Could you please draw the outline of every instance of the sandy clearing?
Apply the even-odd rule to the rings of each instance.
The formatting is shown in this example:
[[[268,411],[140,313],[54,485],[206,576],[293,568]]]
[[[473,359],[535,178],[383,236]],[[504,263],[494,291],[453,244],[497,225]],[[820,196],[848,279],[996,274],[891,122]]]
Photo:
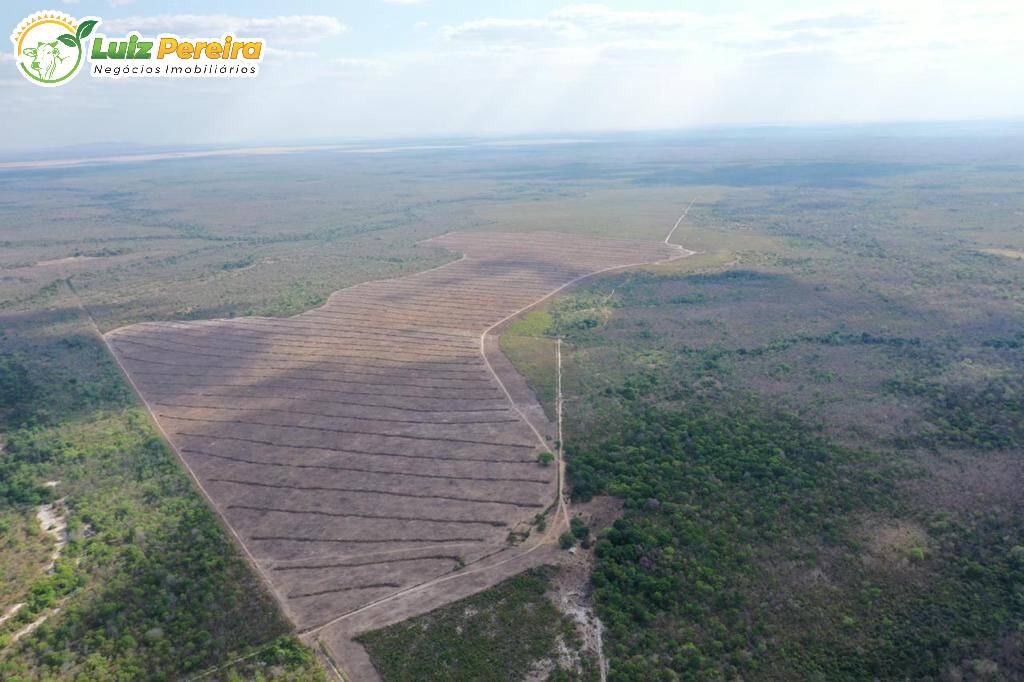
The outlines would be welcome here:
[[[0,624],[5,622],[12,617],[25,606],[25,602],[19,602],[21,603],[16,603],[7,608],[4,613],[0,617]]]
[[[56,562],[60,557],[68,542],[67,525],[67,517],[63,509],[64,497],[50,504],[40,505],[37,509],[36,516],[42,530],[53,537],[55,542],[50,558],[43,570],[48,573],[52,572]],[[51,483],[55,486],[57,482],[46,482],[49,488]]]
[[[44,612],[33,621],[25,626],[21,629],[12,634],[9,644],[10,646],[33,632],[52,616],[58,615],[61,611],[61,605]],[[60,601],[62,605],[66,600],[66,598]]]
[[[43,570],[47,573],[52,573],[55,565],[67,544],[68,537],[67,530],[67,517],[63,507],[64,497],[51,503],[37,506],[36,516],[42,530],[49,535],[54,538],[54,546],[49,559]],[[12,634],[9,644],[13,644],[34,631],[48,619],[61,611],[61,607],[68,598],[64,597],[57,606],[43,612],[34,620]],[[17,613],[26,604],[18,603],[10,607],[0,619],[1,624]],[[58,485],[59,481],[46,481],[46,487],[54,488]]]

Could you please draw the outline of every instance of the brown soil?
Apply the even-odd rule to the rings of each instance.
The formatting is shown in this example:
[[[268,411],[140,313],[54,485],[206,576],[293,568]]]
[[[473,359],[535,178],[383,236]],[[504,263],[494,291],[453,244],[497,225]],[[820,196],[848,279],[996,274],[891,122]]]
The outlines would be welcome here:
[[[426,611],[546,560],[565,514],[560,501],[560,466],[540,467],[535,458],[553,442],[554,430],[525,383],[501,355],[488,332],[551,293],[588,274],[611,268],[685,256],[677,246],[550,234],[451,233],[433,241],[466,255],[446,266],[405,278],[365,283],[333,294],[324,306],[288,319],[257,318],[136,324],[109,332],[105,339],[185,465],[255,565],[301,633],[320,636],[336,659],[349,668],[355,660],[346,641],[351,635]],[[507,541],[510,531],[527,531],[534,516],[554,505],[562,519],[549,525],[549,533],[512,548]]]

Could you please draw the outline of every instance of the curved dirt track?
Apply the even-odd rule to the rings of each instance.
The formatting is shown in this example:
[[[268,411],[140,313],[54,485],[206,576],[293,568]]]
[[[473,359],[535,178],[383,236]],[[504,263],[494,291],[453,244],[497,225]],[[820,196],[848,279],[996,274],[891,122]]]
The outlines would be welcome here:
[[[472,574],[484,566],[510,564],[537,545],[509,546],[509,532],[526,530],[534,516],[553,505],[561,512],[559,466],[540,467],[535,460],[556,434],[522,379],[501,356],[489,332],[534,303],[574,281],[598,271],[674,258],[688,253],[672,245],[552,234],[452,233],[432,241],[465,255],[446,266],[403,278],[366,283],[333,294],[324,306],[288,319],[266,318],[136,324],[109,332],[105,340],[186,466],[262,575],[299,631],[309,632],[435,581],[452,574]]]

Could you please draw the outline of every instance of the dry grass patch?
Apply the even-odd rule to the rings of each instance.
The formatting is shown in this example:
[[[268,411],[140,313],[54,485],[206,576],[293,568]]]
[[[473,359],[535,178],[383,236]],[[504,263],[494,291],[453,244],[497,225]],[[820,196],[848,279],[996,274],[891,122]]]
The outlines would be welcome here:
[[[877,519],[871,522],[866,522],[863,529],[865,552],[863,559],[866,564],[875,568],[891,570],[906,569],[912,562],[922,562],[928,557],[930,540],[928,534],[919,524],[908,520],[883,520]]]

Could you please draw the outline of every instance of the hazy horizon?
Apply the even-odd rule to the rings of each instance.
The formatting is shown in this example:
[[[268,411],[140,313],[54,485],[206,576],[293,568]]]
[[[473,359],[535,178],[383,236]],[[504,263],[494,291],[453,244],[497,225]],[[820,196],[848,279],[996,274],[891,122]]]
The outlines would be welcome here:
[[[148,36],[171,31],[184,37],[209,38],[228,33],[267,40],[260,75],[253,79],[95,79],[83,72],[62,88],[39,89],[17,75],[9,42],[0,52],[0,108],[10,131],[0,139],[0,151],[6,155],[87,144],[118,144],[168,147],[221,145],[314,144],[350,141],[677,131],[734,126],[818,126],[885,123],[1017,121],[1024,116],[1019,30],[1024,24],[1024,6],[999,0],[964,5],[956,2],[886,4],[842,1],[815,3],[793,0],[671,3],[655,0],[593,4],[532,1],[497,7],[468,2],[411,2],[335,3],[313,0],[290,3],[285,14],[271,3],[222,2],[215,14],[195,0],[176,3],[172,12],[153,0],[82,1],[57,6],[75,17],[100,16],[99,32],[115,38],[135,29]],[[0,8],[0,17],[12,31],[22,18],[45,7],[19,0]]]
[[[556,147],[579,149],[638,144],[666,143],[682,146],[700,146],[713,141],[716,145],[745,145],[756,139],[768,146],[764,151],[769,157],[785,145],[797,157],[811,157],[823,152],[835,155],[837,161],[890,155],[886,145],[898,144],[910,160],[937,139],[962,139],[971,141],[970,156],[978,160],[1011,161],[1024,152],[1024,119],[972,121],[888,122],[832,124],[711,126],[665,130],[608,130],[584,132],[548,131],[516,134],[372,137],[343,139],[271,139],[234,143],[176,143],[154,144],[113,141],[19,150],[0,150],[0,171],[30,170],[40,168],[69,168],[118,163],[311,153],[334,153],[364,155],[391,153],[438,153],[491,149],[495,151],[525,147]],[[864,146],[869,139],[877,144]]]

